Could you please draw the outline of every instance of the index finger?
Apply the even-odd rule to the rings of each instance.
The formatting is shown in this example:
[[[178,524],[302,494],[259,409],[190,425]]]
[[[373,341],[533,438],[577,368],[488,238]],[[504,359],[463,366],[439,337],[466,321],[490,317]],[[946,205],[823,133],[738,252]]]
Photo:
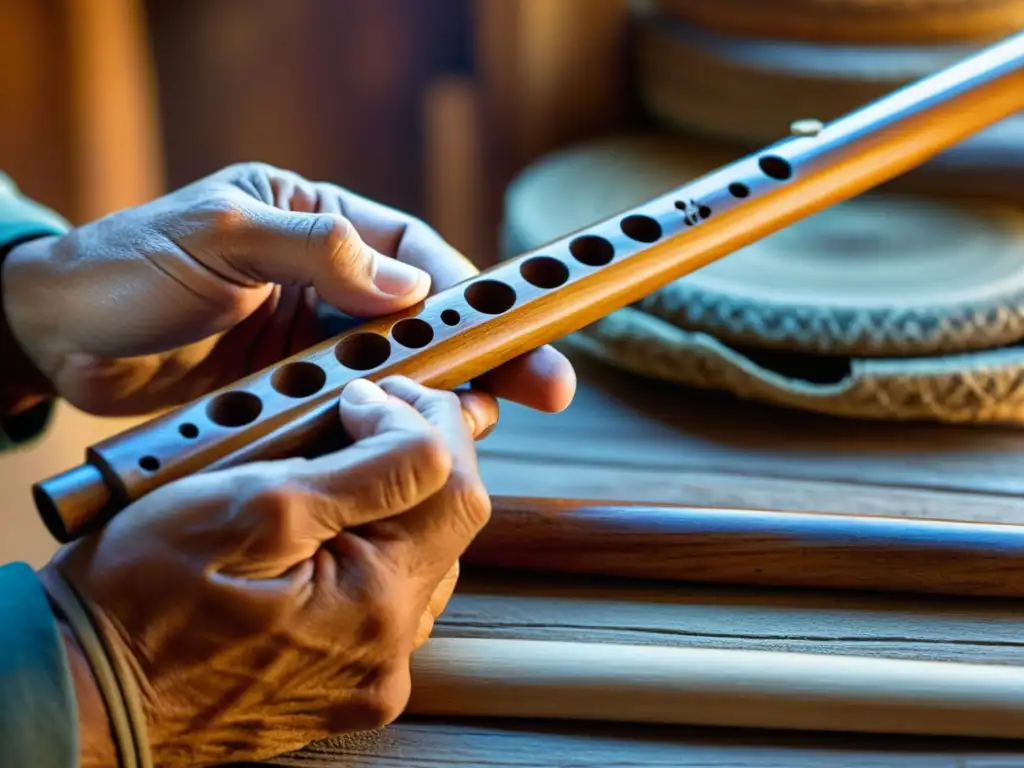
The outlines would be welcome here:
[[[476,275],[479,271],[466,256],[462,254],[426,223],[415,217],[364,197],[343,188],[328,184],[320,184],[320,206],[322,211],[341,214],[352,223],[365,243],[381,253],[416,267],[431,275],[433,292],[445,290]]]
[[[394,397],[410,404],[426,419],[443,438],[452,460],[450,473],[445,487],[414,508],[389,520],[389,532],[378,545],[407,568],[410,575],[423,583],[425,600],[486,523],[490,515],[490,500],[479,472],[474,438],[465,421],[458,398],[451,393],[429,389],[403,377],[394,377],[380,382],[380,387]],[[396,537],[392,526],[398,526],[401,535]]]
[[[319,193],[320,206],[324,211],[342,214],[351,222],[367,244],[379,252],[415,266],[431,276],[431,293],[441,292],[480,273],[472,262],[448,243],[433,229],[419,219],[334,185],[321,183]],[[542,346],[504,364],[472,383],[474,387],[497,397],[543,412],[559,412],[569,405],[575,393],[576,381],[572,366],[566,357],[551,346]]]

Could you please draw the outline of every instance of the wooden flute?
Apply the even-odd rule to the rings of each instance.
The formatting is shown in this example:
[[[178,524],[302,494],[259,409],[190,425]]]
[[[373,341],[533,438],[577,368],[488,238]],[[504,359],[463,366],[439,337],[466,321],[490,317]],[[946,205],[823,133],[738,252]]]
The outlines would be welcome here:
[[[612,501],[494,496],[491,519],[460,559],[464,566],[542,573],[603,576],[676,582],[1024,599],[1024,526],[875,516],[704,507]]]
[[[400,374],[435,388],[455,388],[520,355],[568,335],[687,274],[813,214],[888,181],[981,130],[1024,109],[1024,36],[1023,32],[976,53],[961,62],[808,133],[802,131],[664,195],[490,269],[402,313],[370,321],[339,336],[87,449],[85,463],[34,485],[35,506],[52,534],[62,543],[78,537],[150,491],[185,476],[253,461],[307,454],[317,445],[341,440],[336,401],[347,381]]]

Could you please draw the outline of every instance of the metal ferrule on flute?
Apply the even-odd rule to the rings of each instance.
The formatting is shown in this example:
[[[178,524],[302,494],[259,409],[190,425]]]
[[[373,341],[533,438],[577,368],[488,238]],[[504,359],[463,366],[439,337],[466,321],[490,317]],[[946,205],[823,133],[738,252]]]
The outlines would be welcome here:
[[[571,333],[693,271],[819,211],[888,181],[966,138],[1024,108],[1024,32],[813,131],[802,132],[662,196],[495,267],[396,316],[372,321],[88,449],[86,463],[34,486],[37,508],[56,539],[67,541],[80,536],[148,492],[190,474],[260,460],[306,454],[314,445],[338,438],[337,400],[346,383],[361,376],[376,380],[397,373],[436,388],[454,388],[515,357]]]

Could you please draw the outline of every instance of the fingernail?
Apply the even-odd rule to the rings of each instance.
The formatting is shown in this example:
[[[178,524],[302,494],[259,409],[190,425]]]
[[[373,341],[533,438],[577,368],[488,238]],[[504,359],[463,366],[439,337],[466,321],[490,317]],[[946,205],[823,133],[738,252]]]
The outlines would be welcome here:
[[[371,381],[364,379],[356,379],[345,386],[342,392],[342,398],[351,404],[359,405],[386,402],[388,398],[388,394]]]
[[[414,267],[389,257],[378,257],[377,262],[377,267],[374,279],[375,286],[384,293],[395,296],[404,296],[415,290],[426,277],[425,273]]]

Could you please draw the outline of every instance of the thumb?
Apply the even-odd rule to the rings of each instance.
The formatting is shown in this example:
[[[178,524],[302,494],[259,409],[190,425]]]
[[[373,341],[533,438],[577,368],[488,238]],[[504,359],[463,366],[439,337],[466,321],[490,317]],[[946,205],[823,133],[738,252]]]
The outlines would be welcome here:
[[[399,311],[422,301],[429,293],[431,281],[427,273],[413,266],[384,255],[366,244],[353,224],[341,214],[287,211],[252,200],[247,206],[247,223],[232,237],[229,257],[232,267],[257,280],[284,285],[312,285],[323,300],[350,316],[372,317]]]

